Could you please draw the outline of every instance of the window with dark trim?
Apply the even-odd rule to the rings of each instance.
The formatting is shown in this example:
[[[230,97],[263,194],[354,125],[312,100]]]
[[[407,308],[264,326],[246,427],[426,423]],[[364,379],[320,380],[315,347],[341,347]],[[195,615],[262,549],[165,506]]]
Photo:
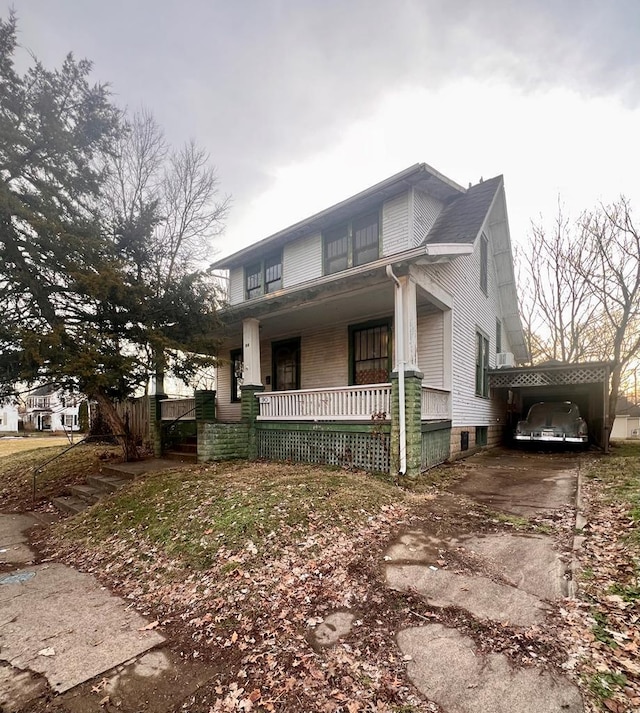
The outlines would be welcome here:
[[[501,322],[498,318],[496,321],[496,353],[502,353],[502,327]]]
[[[485,295],[488,294],[488,241],[485,235],[482,233],[480,240],[480,286]]]
[[[488,441],[488,426],[479,426],[475,428],[476,442],[476,446],[486,446]]]
[[[378,259],[380,255],[380,222],[379,211],[375,211],[358,217],[348,222],[330,229],[323,232],[323,251],[324,275],[332,274],[356,266],[363,265]]]
[[[488,397],[489,393],[488,379],[489,357],[489,341],[487,337],[480,332],[476,332],[476,360],[475,383],[475,392],[477,396]]]
[[[250,264],[245,267],[245,291],[246,299],[249,300],[267,294],[274,292],[282,288],[282,256],[280,252],[266,257],[264,260]]]
[[[386,320],[358,325],[354,325],[349,328],[350,344],[350,384],[357,385],[381,383],[388,383],[390,375],[391,359],[391,334],[390,321]]]
[[[242,373],[242,362],[243,354],[242,349],[235,349],[230,352],[231,385],[231,402],[241,402],[241,389],[240,389]]]

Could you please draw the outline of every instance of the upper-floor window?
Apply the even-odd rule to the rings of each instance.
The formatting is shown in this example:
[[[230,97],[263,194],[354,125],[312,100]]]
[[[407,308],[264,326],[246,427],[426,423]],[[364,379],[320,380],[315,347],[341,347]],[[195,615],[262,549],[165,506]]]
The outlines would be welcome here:
[[[264,259],[251,264],[245,267],[245,287],[246,299],[250,299],[274,292],[282,287],[282,256],[280,252],[269,256]]]
[[[375,211],[323,232],[323,241],[324,274],[332,274],[346,269],[350,267],[360,266],[378,259],[380,252],[380,237],[379,212]]]
[[[485,294],[488,294],[488,241],[483,232],[480,239],[480,287]]]

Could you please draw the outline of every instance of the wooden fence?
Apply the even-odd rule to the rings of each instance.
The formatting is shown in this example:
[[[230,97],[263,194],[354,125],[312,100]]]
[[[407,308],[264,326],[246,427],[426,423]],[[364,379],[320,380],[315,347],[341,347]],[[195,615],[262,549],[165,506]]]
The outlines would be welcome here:
[[[131,398],[121,402],[116,402],[115,406],[118,413],[128,427],[137,442],[141,444],[146,444],[149,440],[150,417],[149,408],[150,398],[146,397]]]

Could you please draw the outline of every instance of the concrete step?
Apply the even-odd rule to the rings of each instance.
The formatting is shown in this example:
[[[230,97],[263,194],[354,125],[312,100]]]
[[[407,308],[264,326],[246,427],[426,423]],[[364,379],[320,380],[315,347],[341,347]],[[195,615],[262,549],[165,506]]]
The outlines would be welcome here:
[[[197,453],[193,452],[183,452],[174,450],[172,451],[167,451],[163,453],[163,458],[176,461],[180,461],[184,463],[197,463]]]
[[[62,512],[74,515],[88,508],[90,503],[74,495],[69,496],[62,496],[54,498],[51,501],[56,508]]]
[[[182,442],[174,445],[172,449],[173,452],[192,453],[197,453],[197,443]]]
[[[108,493],[117,491],[125,485],[131,482],[131,478],[125,478],[120,476],[100,475],[90,475],[85,479],[88,485],[104,493]]]
[[[79,485],[70,486],[69,491],[70,489],[71,494],[90,504],[97,502],[104,493],[96,488],[95,488],[90,485],[79,484]]]
[[[112,465],[103,465],[100,469],[100,473],[107,476],[112,477],[120,478],[128,480],[132,480],[136,477],[136,473],[131,472],[120,468],[118,464]]]

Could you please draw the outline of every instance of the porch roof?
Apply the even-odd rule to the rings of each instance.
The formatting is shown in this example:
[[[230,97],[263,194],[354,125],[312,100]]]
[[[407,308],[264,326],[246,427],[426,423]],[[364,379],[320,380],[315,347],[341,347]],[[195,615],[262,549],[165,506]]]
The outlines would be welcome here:
[[[281,247],[285,244],[309,234],[323,229],[358,212],[367,210],[413,186],[426,191],[445,202],[466,193],[466,189],[444,176],[426,163],[418,163],[328,208],[317,213],[212,264],[210,269],[229,269],[245,264],[248,258],[254,254]]]

